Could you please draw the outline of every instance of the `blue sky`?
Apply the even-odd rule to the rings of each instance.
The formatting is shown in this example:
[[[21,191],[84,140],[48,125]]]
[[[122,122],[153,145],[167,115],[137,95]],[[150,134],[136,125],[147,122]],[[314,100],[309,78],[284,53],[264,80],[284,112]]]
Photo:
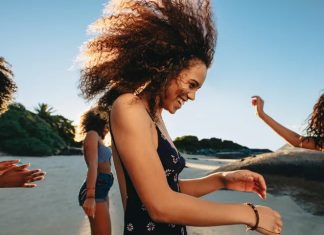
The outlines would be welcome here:
[[[257,94],[265,99],[265,110],[273,117],[286,126],[300,133],[305,126],[305,121],[324,87],[324,26],[324,2],[320,0],[275,0],[271,1],[259,0],[213,0],[213,7],[218,33],[218,39],[214,63],[209,71],[205,84],[197,94],[196,101],[187,104],[174,115],[165,114],[165,119],[172,138],[188,134],[195,135],[201,138],[217,137],[230,140],[249,147],[277,149],[283,145],[284,141],[274,133],[257,118],[250,104],[250,96]],[[79,115],[90,106],[79,95],[77,87],[79,72],[73,63],[83,42],[90,37],[86,32],[87,26],[101,16],[104,0],[71,0],[67,1],[59,0],[54,1],[34,0],[27,1],[11,0],[1,2],[0,15],[0,55],[5,57],[13,66],[16,82],[19,88],[15,99],[31,110],[39,103],[44,102],[54,107],[56,112],[78,122]]]

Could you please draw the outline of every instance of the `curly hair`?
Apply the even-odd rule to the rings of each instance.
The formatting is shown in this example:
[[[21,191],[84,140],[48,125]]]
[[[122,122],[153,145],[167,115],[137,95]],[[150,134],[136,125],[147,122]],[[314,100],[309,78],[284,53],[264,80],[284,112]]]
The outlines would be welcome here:
[[[93,108],[92,108],[83,114],[80,121],[79,128],[80,134],[84,135],[91,130],[96,131],[101,138],[104,139],[103,132],[105,128],[109,123],[108,119],[108,115],[97,107]]]
[[[148,97],[150,114],[154,117],[157,108],[157,97],[161,101],[158,105],[163,106],[163,96],[170,81],[178,76],[180,72],[190,66],[190,62],[196,59],[202,61],[208,68],[212,63],[216,41],[216,34],[211,13],[209,0],[197,0],[193,1],[173,0],[112,0],[106,6],[103,17],[89,27],[98,34],[84,45],[82,55],[85,60],[81,70],[81,76],[79,87],[83,96],[87,99],[99,98],[99,105],[108,111],[115,99],[123,93],[134,93],[140,96]]]
[[[13,80],[13,73],[11,69],[11,65],[2,57],[0,57],[0,114],[6,111],[8,106],[13,98],[13,94],[17,91],[17,87]]]
[[[316,103],[313,108],[313,112],[310,115],[308,122],[308,126],[306,127],[307,137],[308,138],[312,138],[315,142],[315,146],[321,149],[324,143],[324,94],[322,94]]]

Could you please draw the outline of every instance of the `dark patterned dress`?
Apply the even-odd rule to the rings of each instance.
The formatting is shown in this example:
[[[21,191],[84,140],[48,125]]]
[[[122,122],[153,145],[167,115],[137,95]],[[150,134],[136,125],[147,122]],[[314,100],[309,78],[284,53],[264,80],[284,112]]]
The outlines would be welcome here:
[[[183,225],[174,224],[158,223],[152,220],[149,215],[145,207],[141,201],[135,189],[127,172],[123,165],[126,180],[127,196],[128,194],[124,221],[124,235],[187,235],[186,227]],[[168,183],[169,186],[173,191],[180,192],[178,180],[178,176],[180,172],[184,169],[185,165],[185,160],[179,153],[167,140],[160,131],[158,127],[156,127],[158,135],[158,147],[157,151],[161,162],[163,166]]]

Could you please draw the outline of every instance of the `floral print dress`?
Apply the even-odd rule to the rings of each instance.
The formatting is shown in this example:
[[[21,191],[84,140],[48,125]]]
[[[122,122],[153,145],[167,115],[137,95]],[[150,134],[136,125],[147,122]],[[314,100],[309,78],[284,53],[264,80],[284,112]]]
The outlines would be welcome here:
[[[127,196],[127,200],[124,221],[124,235],[187,235],[186,227],[184,225],[161,223],[156,222],[151,219],[145,207],[141,201],[136,191],[126,170],[123,165],[126,180]],[[161,162],[163,166],[169,187],[174,191],[180,192],[178,177],[179,173],[185,168],[185,160],[179,153],[167,140],[156,125],[158,136],[158,147],[157,151]]]

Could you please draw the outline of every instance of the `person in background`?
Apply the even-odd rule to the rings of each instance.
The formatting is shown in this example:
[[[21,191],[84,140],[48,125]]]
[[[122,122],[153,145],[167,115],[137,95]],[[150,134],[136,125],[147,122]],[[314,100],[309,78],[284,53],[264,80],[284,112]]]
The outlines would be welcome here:
[[[17,187],[23,187],[30,188],[38,186],[32,182],[38,181],[44,179],[46,173],[41,171],[40,169],[31,170],[27,168],[31,165],[29,164],[25,164],[18,166],[21,160],[10,160],[6,161],[0,161],[0,188]],[[17,87],[13,79],[13,73],[10,64],[2,57],[0,57],[0,115],[6,111],[13,98],[13,94],[17,91]]]
[[[109,204],[108,193],[113,183],[114,178],[111,172],[111,149],[105,145],[103,141],[109,129],[107,115],[95,108],[93,108],[82,115],[80,125],[81,132],[85,137],[83,143],[84,159],[88,168],[86,180],[81,187],[79,194],[79,203],[83,208],[85,213],[88,217],[90,222],[91,230],[92,235],[111,235],[111,224],[109,210]]]
[[[198,179],[181,179],[179,175],[185,166],[185,160],[174,146],[162,117],[162,111],[166,110],[172,114],[182,107],[187,101],[195,99],[197,91],[204,83],[207,71],[212,62],[216,37],[210,9],[210,1],[206,0],[191,1],[175,0],[120,1],[116,0],[107,5],[104,16],[92,26],[98,34],[84,46],[85,62],[81,71],[80,88],[85,98],[90,99],[99,97],[99,106],[110,113],[110,127],[112,139],[113,157],[115,165],[125,213],[124,220],[124,235],[187,235],[186,226],[206,226],[244,224],[263,234],[280,234],[283,225],[280,214],[269,207],[244,203],[230,203],[212,202],[199,197],[223,188],[247,192],[253,192],[266,199],[266,184],[262,175],[246,170],[217,173]]]
[[[283,138],[290,144],[295,147],[297,147],[315,150],[324,152],[324,94],[321,94],[319,98],[315,104],[312,112],[309,117],[308,124],[306,128],[306,135],[304,136],[298,134],[282,125],[275,120],[264,111],[264,103],[263,99],[259,96],[252,96],[252,105],[255,107],[257,115],[271,128],[279,135]]]

